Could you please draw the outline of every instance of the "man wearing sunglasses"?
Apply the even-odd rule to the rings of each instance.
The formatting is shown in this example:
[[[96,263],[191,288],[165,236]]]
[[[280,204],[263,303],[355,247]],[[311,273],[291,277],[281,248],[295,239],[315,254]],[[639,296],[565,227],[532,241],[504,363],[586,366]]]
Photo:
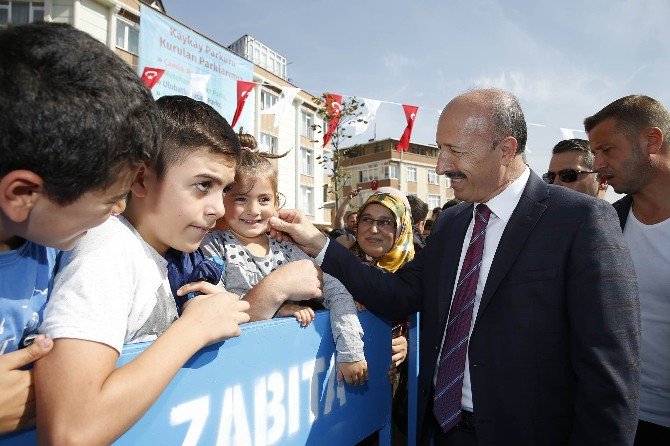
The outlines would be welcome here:
[[[581,139],[567,139],[560,142],[554,146],[548,172],[543,175],[543,179],[549,184],[554,184],[562,186],[596,197],[604,198],[604,194],[607,188],[607,183],[600,180],[598,174],[593,170],[594,156],[590,150],[588,141]]]
[[[653,444],[670,444],[670,350],[667,345],[670,338],[670,143],[670,114],[661,103],[647,96],[633,95],[618,99],[583,121],[595,158],[594,168],[619,193],[628,194],[614,204],[625,240],[628,244],[638,279],[641,321],[641,368],[639,421],[634,446]]]

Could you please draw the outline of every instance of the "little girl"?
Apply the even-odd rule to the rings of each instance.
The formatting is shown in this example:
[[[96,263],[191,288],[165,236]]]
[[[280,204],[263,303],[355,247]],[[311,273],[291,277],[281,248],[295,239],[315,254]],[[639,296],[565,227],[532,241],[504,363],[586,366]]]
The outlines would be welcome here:
[[[286,241],[279,243],[267,235],[269,218],[277,213],[279,199],[277,189],[277,172],[268,159],[282,157],[255,151],[256,141],[251,135],[240,134],[240,142],[244,149],[238,161],[234,185],[224,198],[225,210],[224,220],[228,230],[210,232],[201,245],[205,257],[219,257],[224,260],[225,270],[219,284],[227,291],[243,297],[262,279],[277,268],[288,262],[311,258],[295,245]],[[330,310],[332,332],[336,345],[339,380],[343,378],[350,384],[363,384],[367,376],[367,364],[365,360],[362,337],[363,331],[357,316],[357,311],[353,298],[342,284],[334,277],[324,274],[323,287],[323,305]],[[304,327],[313,320],[314,314],[310,308],[287,302],[278,312],[277,316],[295,316]]]

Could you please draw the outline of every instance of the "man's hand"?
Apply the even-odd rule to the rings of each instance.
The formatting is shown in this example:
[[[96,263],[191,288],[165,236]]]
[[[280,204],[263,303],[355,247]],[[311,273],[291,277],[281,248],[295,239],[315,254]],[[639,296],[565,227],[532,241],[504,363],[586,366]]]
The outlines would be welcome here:
[[[338,383],[346,379],[347,384],[356,386],[363,385],[368,378],[368,373],[367,362],[364,360],[354,362],[340,362],[337,364],[338,372]]]
[[[313,257],[316,257],[325,245],[327,240],[325,235],[320,231],[298,210],[288,210],[280,209],[278,212],[278,217],[271,217],[269,221],[271,228],[270,235],[275,238],[280,242],[288,235],[304,252]]]
[[[392,353],[391,364],[388,372],[388,376],[391,382],[393,383],[394,376],[398,374],[399,372],[397,368],[406,358],[408,350],[408,344],[407,339],[403,336],[399,336],[392,339]]]
[[[250,317],[247,312],[250,307],[249,303],[241,299],[236,295],[224,291],[213,294],[208,294],[196,297],[185,307],[181,317],[178,322],[192,324],[194,330],[198,330],[202,336],[203,346],[241,335],[239,324],[249,322]],[[195,291],[189,287],[199,285],[199,290],[207,291],[222,290],[211,284],[204,282],[199,282],[195,284],[187,284],[179,290],[189,289],[185,292]]]
[[[53,348],[53,341],[43,335],[39,335],[29,347],[9,353],[0,356],[0,435],[23,429],[29,428],[35,425],[35,396],[32,370],[25,371],[20,369],[46,355]]]
[[[302,327],[306,327],[314,320],[315,316],[314,310],[312,308],[292,303],[285,303],[280,308],[276,316],[283,317],[295,317]]]

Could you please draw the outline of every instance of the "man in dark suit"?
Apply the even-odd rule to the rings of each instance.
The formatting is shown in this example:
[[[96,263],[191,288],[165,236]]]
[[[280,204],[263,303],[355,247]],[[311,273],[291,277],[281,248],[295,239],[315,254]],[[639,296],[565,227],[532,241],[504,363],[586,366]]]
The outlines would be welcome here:
[[[584,122],[595,157],[594,169],[620,193],[628,194],[614,205],[636,269],[640,293],[641,327],[641,377],[639,423],[634,445],[670,444],[670,351],[667,346],[670,341],[670,227],[670,140],[670,114],[661,103],[647,96],[631,95],[616,100],[591,117],[586,118]]]
[[[425,249],[394,275],[358,263],[341,245],[327,242],[298,211],[284,211],[270,221],[276,229],[288,232],[327,272],[339,278],[362,304],[386,317],[397,318],[421,310],[423,317],[418,415],[424,442],[432,432],[437,445],[542,445],[546,444],[621,445],[632,444],[637,416],[639,373],[639,306],[634,269],[611,204],[571,190],[546,184],[523,163],[527,124],[517,100],[507,92],[491,89],[471,91],[452,100],[442,112],[435,138],[441,151],[436,172],[450,176],[456,197],[465,201],[441,214]]]

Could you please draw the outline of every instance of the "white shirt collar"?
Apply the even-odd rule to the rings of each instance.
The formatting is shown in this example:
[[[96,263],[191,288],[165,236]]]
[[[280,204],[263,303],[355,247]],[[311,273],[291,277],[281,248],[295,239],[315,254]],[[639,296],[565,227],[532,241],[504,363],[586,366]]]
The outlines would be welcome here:
[[[501,192],[486,203],[485,203],[494,215],[506,223],[507,223],[517,205],[529,179],[530,175],[530,170],[528,166],[526,166],[522,174]],[[475,208],[478,203],[475,203]]]

